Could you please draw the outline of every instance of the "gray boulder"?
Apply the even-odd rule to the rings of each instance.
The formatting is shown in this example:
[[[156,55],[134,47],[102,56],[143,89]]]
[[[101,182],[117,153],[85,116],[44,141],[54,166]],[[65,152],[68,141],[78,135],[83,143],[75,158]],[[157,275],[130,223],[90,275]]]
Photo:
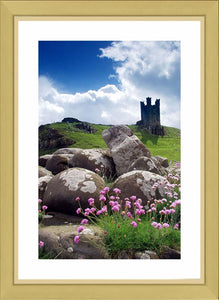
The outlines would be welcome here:
[[[142,156],[151,157],[151,153],[149,151],[139,139],[136,135],[133,135],[132,131],[128,127],[123,125],[113,126],[108,129],[103,131],[102,136],[107,145],[110,149],[112,157],[114,161],[116,167],[116,171],[118,176],[123,174],[127,172],[130,165],[138,158]]]
[[[39,199],[42,199],[43,201],[45,191],[48,183],[54,176],[52,175],[45,175],[47,176],[40,177],[38,180],[38,193]]]
[[[40,156],[39,161],[39,166],[45,167],[47,162],[47,161],[53,156],[48,154],[46,155]]]
[[[134,170],[143,170],[151,172],[157,174],[162,175],[161,170],[160,172],[159,168],[155,162],[152,158],[144,157],[146,156],[142,156],[138,158],[129,166],[128,171],[128,172]]]
[[[101,173],[107,177],[114,177],[115,175],[115,166],[109,150],[110,149],[84,149],[86,150],[81,149],[81,150],[74,154],[70,160],[69,158],[69,165],[72,167],[78,167],[87,169],[95,172],[95,168],[101,170]]]
[[[48,206],[48,211],[54,211],[61,212],[73,215],[76,215],[76,211],[79,206],[75,199],[80,196],[80,202],[83,209],[88,208],[88,198],[95,198],[95,205],[99,207],[99,192],[106,186],[103,180],[100,176],[93,172],[85,169],[79,168],[71,168],[58,174],[51,179],[48,184],[43,199],[43,203]]]
[[[47,161],[46,165],[46,169],[50,171],[55,175],[69,168],[69,158],[65,156],[67,155],[57,154],[59,155],[54,155]]]
[[[43,167],[39,166],[38,169],[38,177],[43,177],[48,175],[49,176],[53,177],[52,172],[48,170]]]
[[[160,162],[161,166],[164,166],[162,167],[167,168],[169,165],[168,160],[169,159],[164,157],[158,156],[156,156],[156,159]]]
[[[147,171],[135,170],[122,175],[117,179],[111,189],[117,188],[121,190],[120,198],[123,199],[127,197],[135,196],[142,199],[142,205],[147,205],[147,201],[153,201],[153,199],[160,199],[165,197],[165,191],[164,186],[165,186],[164,182],[165,178],[161,176]],[[152,188],[156,182],[161,183],[156,188]]]

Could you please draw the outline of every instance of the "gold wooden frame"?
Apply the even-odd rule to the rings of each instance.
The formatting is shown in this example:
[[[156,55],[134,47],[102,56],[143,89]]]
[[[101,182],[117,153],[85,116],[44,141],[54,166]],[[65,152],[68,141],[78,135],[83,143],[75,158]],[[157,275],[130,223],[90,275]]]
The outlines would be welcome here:
[[[180,1],[176,0],[168,1],[128,1],[124,0],[118,1],[82,1],[46,1],[42,0],[36,1],[5,0],[0,2],[1,6],[1,46],[0,50],[1,60],[1,117],[0,121],[1,137],[1,214],[1,273],[0,299],[116,299],[218,299],[218,249],[218,124],[218,1]],[[204,161],[202,169],[202,192],[204,201],[204,212],[202,229],[205,234],[205,240],[203,240],[204,262],[204,280],[187,282],[157,281],[137,285],[121,282],[102,283],[90,281],[74,283],[41,282],[41,284],[28,283],[18,284],[14,278],[14,252],[16,252],[14,241],[14,233],[16,232],[14,214],[16,210],[14,203],[16,196],[16,164],[14,164],[17,155],[16,114],[17,109],[16,98],[17,85],[14,75],[17,71],[14,62],[14,48],[16,35],[14,29],[14,20],[21,16],[25,18],[50,16],[55,18],[60,17],[86,17],[87,19],[97,17],[104,19],[109,17],[114,19],[135,17],[137,19],[144,19],[146,16],[161,19],[168,17],[185,18],[204,18],[205,32],[204,48],[205,52],[204,71],[202,78],[202,88],[204,92],[204,109],[201,116],[204,136],[202,147],[202,160]]]

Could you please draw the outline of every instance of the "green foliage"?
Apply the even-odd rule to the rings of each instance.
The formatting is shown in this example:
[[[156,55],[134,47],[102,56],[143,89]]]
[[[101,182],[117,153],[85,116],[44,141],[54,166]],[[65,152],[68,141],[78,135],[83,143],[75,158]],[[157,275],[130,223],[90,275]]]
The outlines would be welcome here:
[[[151,152],[154,156],[159,155],[167,158],[171,161],[180,161],[180,130],[175,128],[169,127],[164,127],[165,131],[164,137],[152,135],[146,130],[142,129],[135,125],[128,126],[133,130],[133,132],[145,145]],[[77,123],[64,123],[58,122],[51,124],[45,125],[45,129],[41,133],[42,136],[46,134],[46,128],[50,128],[58,130],[60,134],[69,139],[72,139],[75,143],[69,146],[70,147],[86,149],[97,148],[108,148],[102,137],[102,131],[109,128],[109,125],[89,124],[96,130],[93,134],[84,132],[76,127]],[[50,154],[56,151],[58,149],[51,149],[47,150],[40,150],[38,155]]]
[[[121,214],[114,214],[109,216],[100,217],[98,221],[98,225],[105,231],[108,233],[104,235],[104,243],[110,255],[116,257],[118,253],[124,250],[130,253],[138,251],[144,251],[145,249],[155,251],[159,254],[162,250],[164,246],[168,246],[171,248],[180,249],[180,231],[173,229],[173,227],[159,229],[155,229],[151,224],[151,221],[149,221],[143,216],[141,222],[138,222],[138,226],[134,227],[130,226],[130,219],[126,218],[122,218]]]

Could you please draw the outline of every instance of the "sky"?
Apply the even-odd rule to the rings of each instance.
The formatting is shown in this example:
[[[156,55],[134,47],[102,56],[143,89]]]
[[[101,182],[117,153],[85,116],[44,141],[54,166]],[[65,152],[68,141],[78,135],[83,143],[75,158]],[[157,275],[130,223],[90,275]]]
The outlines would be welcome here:
[[[66,117],[71,117],[91,123],[112,125],[121,124],[134,125],[140,118],[140,101],[145,101],[146,97],[152,97],[152,105],[156,99],[160,99],[161,125],[180,128],[180,42],[176,41],[39,41],[39,125],[62,121]]]

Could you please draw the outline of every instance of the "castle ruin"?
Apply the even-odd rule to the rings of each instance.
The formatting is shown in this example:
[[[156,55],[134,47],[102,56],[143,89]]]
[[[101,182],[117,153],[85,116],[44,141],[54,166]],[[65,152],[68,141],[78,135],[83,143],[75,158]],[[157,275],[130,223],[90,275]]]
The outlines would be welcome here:
[[[156,99],[155,104],[156,105],[151,105],[151,98],[149,97],[146,98],[146,105],[144,101],[142,101],[140,102],[141,114],[141,121],[138,121],[137,124],[138,125],[143,127],[147,129],[150,133],[155,135],[159,135],[163,136],[164,134],[164,129],[162,125],[161,127],[160,120],[160,99]]]

